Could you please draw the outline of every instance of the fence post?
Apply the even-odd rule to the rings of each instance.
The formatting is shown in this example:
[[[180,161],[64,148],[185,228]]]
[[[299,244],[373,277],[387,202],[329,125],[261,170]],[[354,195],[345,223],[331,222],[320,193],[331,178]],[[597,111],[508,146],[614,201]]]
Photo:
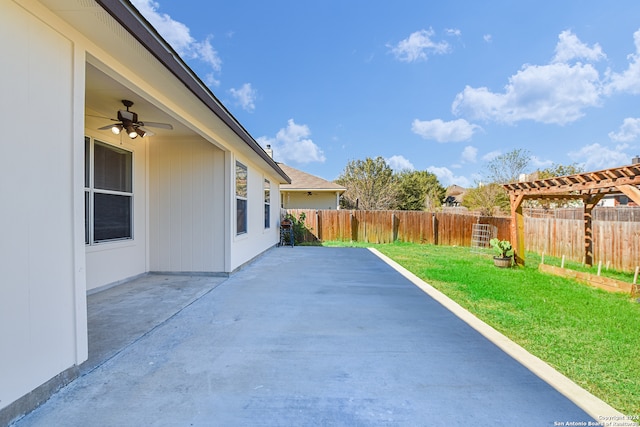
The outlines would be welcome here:
[[[354,211],[351,211],[350,214],[351,235],[351,240],[355,242],[359,241],[358,240],[358,227],[357,220],[355,217]]]
[[[398,219],[395,213],[396,212],[392,212],[392,216],[391,220],[392,224],[391,239],[391,243],[395,242],[397,239],[398,232],[397,227]]]
[[[433,239],[433,243],[434,245],[438,245],[438,222],[437,217],[435,212],[433,212],[432,215],[432,221]]]

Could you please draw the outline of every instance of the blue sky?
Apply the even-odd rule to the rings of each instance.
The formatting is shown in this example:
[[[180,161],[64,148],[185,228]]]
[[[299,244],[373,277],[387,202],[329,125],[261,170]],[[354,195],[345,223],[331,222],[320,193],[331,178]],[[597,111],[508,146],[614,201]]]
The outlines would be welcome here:
[[[473,186],[482,179],[483,166],[495,156],[521,147],[532,154],[530,171],[552,165],[578,163],[588,171],[630,164],[632,157],[640,153],[640,3],[636,0],[475,1],[375,0],[276,1],[134,0],[135,5],[261,145],[272,144],[276,160],[329,180],[337,178],[350,160],[381,156],[395,169],[428,170],[436,174],[443,185]]]

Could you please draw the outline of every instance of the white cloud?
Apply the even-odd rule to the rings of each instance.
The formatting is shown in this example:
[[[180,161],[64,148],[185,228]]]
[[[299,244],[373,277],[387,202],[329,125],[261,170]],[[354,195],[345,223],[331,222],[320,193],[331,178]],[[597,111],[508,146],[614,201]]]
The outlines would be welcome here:
[[[543,160],[538,157],[534,155],[530,156],[531,165],[536,168],[539,168],[544,169],[553,165],[553,161],[549,160]]]
[[[486,34],[483,36],[483,40],[488,43],[491,43],[492,41],[492,35],[490,34]]]
[[[449,51],[449,45],[446,41],[436,42],[433,41],[434,32],[431,28],[428,30],[422,30],[412,33],[407,39],[401,40],[396,46],[388,46],[397,59],[404,62],[412,62],[420,60],[427,60],[429,54],[443,54]]]
[[[194,58],[201,60],[209,65],[213,69],[220,72],[221,68],[222,62],[216,51],[211,44],[211,36],[208,36],[204,41],[200,42],[195,42],[192,47],[193,51],[192,54]]]
[[[496,150],[489,152],[482,156],[482,160],[488,162],[501,155],[503,153],[499,150]]]
[[[220,84],[215,77],[215,73],[220,73],[222,62],[217,52],[210,43],[211,36],[202,41],[198,41],[191,36],[189,27],[182,23],[173,19],[167,14],[158,12],[160,4],[152,0],[132,0],[133,4],[140,12],[162,36],[176,51],[179,55],[185,59],[196,59],[201,61],[208,65],[212,71],[207,74],[207,84],[214,85]]]
[[[415,119],[412,124],[412,132],[419,135],[425,139],[434,140],[441,143],[446,142],[456,142],[470,140],[475,131],[481,129],[479,125],[472,124],[463,119],[459,119],[447,122],[440,119],[425,121]]]
[[[559,41],[556,47],[556,54],[552,62],[559,62],[566,63],[574,59],[584,59],[590,62],[596,62],[607,57],[606,56],[597,42],[592,48],[581,42],[575,34],[568,30],[566,30],[559,34]]]
[[[598,61],[606,57],[598,43],[591,47],[583,43],[571,31],[563,31],[559,36],[554,59],[550,64],[542,65],[525,64],[516,74],[511,76],[503,92],[493,92],[487,87],[475,88],[468,86],[456,96],[452,106],[453,113],[478,120],[501,122],[510,124],[523,120],[530,120],[542,123],[563,125],[579,119],[584,116],[586,108],[599,106],[604,89],[598,70],[590,62]],[[587,63],[578,62],[571,64],[567,62],[583,58]],[[640,77],[637,86],[640,92]]]
[[[263,146],[270,144],[274,152],[275,160],[285,163],[291,162],[303,164],[314,162],[324,162],[326,159],[322,151],[309,137],[311,133],[308,125],[299,125],[295,123],[293,119],[289,119],[286,128],[283,128],[278,131],[275,138],[261,137],[256,140]]]
[[[477,157],[478,149],[472,146],[467,146],[463,149],[462,156],[461,154],[463,161],[464,161],[468,163],[474,163],[477,161]]]
[[[611,132],[608,134],[611,140],[618,142],[629,142],[635,140],[640,134],[640,118],[625,118],[622,125],[620,127],[619,132]]]
[[[241,88],[237,89],[232,88],[230,91],[231,95],[235,98],[236,102],[245,110],[250,112],[255,109],[255,100],[257,96],[257,90],[253,89],[250,83],[245,83]]]
[[[631,156],[623,152],[629,145],[623,144],[611,148],[595,143],[583,147],[577,151],[568,153],[569,157],[575,162],[582,163],[587,171],[599,170],[626,165],[631,163]]]
[[[413,171],[415,168],[413,164],[409,160],[405,158],[401,155],[394,155],[384,161],[395,171],[409,170]]]
[[[475,88],[468,86],[456,96],[451,109],[456,115],[466,115],[475,119],[512,123],[526,119],[544,123],[552,123],[562,125],[576,120],[584,115],[583,109],[599,105],[601,92],[598,71],[589,64],[577,64],[573,66],[561,63],[540,66],[526,65],[515,75],[510,78],[504,93],[493,93],[487,87]]]
[[[183,23],[173,20],[169,15],[158,12],[159,4],[151,0],[132,0],[133,4],[140,12],[153,26],[171,45],[179,54],[189,49],[189,46],[196,41],[191,37],[189,28]]]
[[[636,49],[635,53],[628,56],[630,62],[627,70],[620,74],[613,73],[611,76],[611,81],[607,88],[608,93],[616,91],[630,93],[633,94],[640,94],[640,29],[634,33],[634,41]]]
[[[445,167],[430,166],[426,170],[436,175],[440,183],[445,187],[452,185],[458,185],[467,188],[471,186],[471,181],[467,178],[463,176],[455,176],[451,170]]]
[[[461,30],[453,28],[451,28],[445,30],[445,33],[450,36],[460,37],[461,35]]]

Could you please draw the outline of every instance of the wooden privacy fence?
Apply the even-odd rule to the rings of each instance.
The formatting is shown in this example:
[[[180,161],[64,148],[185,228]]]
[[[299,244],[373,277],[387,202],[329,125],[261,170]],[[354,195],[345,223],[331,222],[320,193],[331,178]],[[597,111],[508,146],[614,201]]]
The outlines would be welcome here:
[[[508,239],[509,234],[510,218],[506,217],[488,217],[466,214],[414,211],[382,211],[289,209],[285,212],[299,219],[302,213],[305,218],[304,222],[308,230],[307,240],[336,241],[354,241],[370,243],[389,243],[396,241],[439,244],[446,245],[470,246],[472,226],[476,223],[489,224],[497,227],[499,239]]]
[[[501,239],[509,239],[511,217],[486,217],[469,214],[413,211],[370,211],[290,209],[283,212],[298,218],[304,212],[305,218],[304,223],[307,229],[304,241],[322,240],[353,241],[372,243],[388,243],[396,241],[437,244],[455,246],[471,246],[473,223],[488,224],[497,227],[497,237]],[[565,256],[566,259],[581,262],[584,256],[583,223],[581,217],[573,216],[574,219],[566,219],[567,215],[557,214],[553,216],[541,217],[524,216],[526,251],[557,257]],[[614,269],[632,271],[640,264],[640,221],[593,220],[594,260]]]
[[[552,218],[537,218],[525,217],[525,250],[564,258],[581,263],[585,255],[584,238],[584,222],[580,220]],[[602,262],[603,266],[625,271],[634,271],[636,266],[640,265],[640,222],[621,221],[593,220],[594,263]]]

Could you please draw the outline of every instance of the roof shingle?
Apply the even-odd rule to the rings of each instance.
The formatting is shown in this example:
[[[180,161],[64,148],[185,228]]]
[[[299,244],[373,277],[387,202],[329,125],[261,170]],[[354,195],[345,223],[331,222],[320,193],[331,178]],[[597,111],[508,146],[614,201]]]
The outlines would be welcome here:
[[[338,191],[342,192],[347,191],[345,187],[299,170],[286,165],[282,163],[278,163],[279,166],[291,180],[291,184],[280,184],[280,190],[309,191]]]

